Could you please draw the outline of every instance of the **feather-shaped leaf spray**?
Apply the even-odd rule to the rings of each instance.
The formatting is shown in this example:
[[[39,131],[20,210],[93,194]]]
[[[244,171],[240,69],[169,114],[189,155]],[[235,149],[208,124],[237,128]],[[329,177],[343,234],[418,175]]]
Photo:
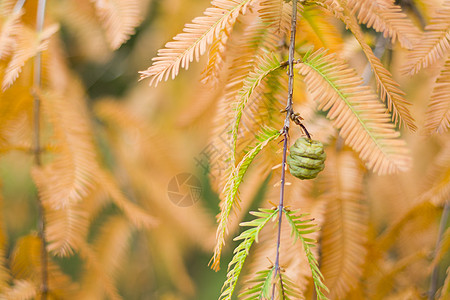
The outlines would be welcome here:
[[[318,102],[320,110],[327,111],[327,117],[332,120],[333,124],[340,132],[346,143],[358,152],[368,168],[379,174],[386,174],[409,169],[410,159],[405,142],[398,138],[400,134],[396,131],[394,126],[390,121],[390,116],[386,114],[385,109],[368,87],[362,85],[362,79],[357,76],[356,72],[339,59],[333,54],[326,54],[322,49],[312,53],[307,53],[303,58],[303,62],[297,65],[300,74],[304,76],[309,90],[314,98]]]
[[[251,214],[257,217],[251,221],[242,223],[241,226],[250,227],[233,240],[238,241],[242,241],[235,249],[233,258],[229,264],[227,278],[222,288],[222,293],[219,298],[219,300],[230,300],[235,291],[237,282],[250,249],[254,242],[258,242],[258,236],[264,226],[273,218],[278,214],[278,210],[259,209],[259,212],[251,212]]]
[[[13,286],[6,288],[0,295],[0,299],[6,299],[25,300],[29,300],[36,299],[37,293],[37,287],[33,282],[26,280],[14,280],[13,285]]]
[[[309,266],[311,270],[314,286],[315,291],[319,300],[328,298],[323,293],[328,291],[328,289],[323,282],[324,278],[319,268],[319,264],[313,253],[311,249],[316,245],[316,241],[305,236],[306,235],[311,233],[317,231],[317,227],[312,222],[312,220],[308,219],[304,219],[305,214],[299,214],[294,211],[289,211],[285,209],[283,211],[288,223],[291,228],[291,235],[294,239],[294,244],[298,239],[301,242],[306,255]]]
[[[259,14],[263,22],[267,24],[271,28],[272,28],[277,35],[284,38],[283,35],[288,35],[291,28],[292,5],[292,1],[268,0],[263,0],[260,4]],[[299,2],[297,2],[297,9],[299,13],[303,10],[303,5]]]
[[[378,32],[382,32],[385,37],[390,37],[394,43],[397,39],[403,47],[411,49],[417,40],[420,33],[411,21],[402,11],[401,7],[395,4],[390,0],[349,0],[347,3],[348,7],[355,12],[358,12],[357,16],[360,22],[365,24],[367,27],[371,27]]]
[[[198,61],[201,55],[205,53],[208,45],[211,45],[216,39],[221,38],[224,30],[230,32],[239,15],[246,12],[247,7],[255,0],[246,0],[242,1],[234,0],[212,0],[212,7],[206,9],[203,16],[195,18],[191,24],[186,24],[183,32],[174,37],[174,40],[166,44],[164,49],[159,49],[157,57],[153,58],[153,64],[145,71],[141,71],[141,80],[150,76],[150,85],[155,84],[163,80],[167,80],[170,75],[173,80],[178,74],[180,67],[188,69],[190,64],[194,59]]]
[[[392,74],[385,68],[381,62],[375,55],[369,45],[365,41],[363,33],[354,16],[349,13],[348,9],[344,9],[343,14],[339,14],[339,18],[343,21],[352,32],[360,45],[370,64],[376,81],[377,89],[380,95],[381,100],[386,103],[388,109],[392,114],[392,120],[395,124],[404,125],[413,132],[418,128],[414,123],[414,119],[411,114],[408,107],[410,104],[404,97],[405,93],[400,89],[400,85],[392,78]]]
[[[47,49],[51,36],[57,32],[60,27],[57,25],[51,25],[43,30],[41,33],[36,33],[36,31],[23,25],[15,31],[17,36],[16,38],[17,42],[14,48],[13,54],[9,62],[3,78],[2,87],[3,91],[10,87],[18,77],[24,64],[38,53]]]
[[[218,226],[216,236],[217,241],[213,257],[210,262],[211,266],[214,270],[219,270],[220,266],[220,258],[223,246],[225,243],[225,238],[230,214],[237,201],[237,196],[239,187],[249,166],[260,151],[270,142],[278,138],[280,133],[278,131],[271,129],[267,129],[259,138],[260,140],[254,147],[250,149],[237,166],[231,172],[222,193],[224,194],[223,199],[220,205],[221,207],[221,211],[218,217]]]
[[[321,240],[322,252],[321,270],[325,278],[325,282],[330,290],[329,298],[334,299],[345,299],[349,291],[361,280],[366,253],[367,231],[367,208],[361,202],[363,195],[363,171],[357,158],[352,151],[348,150],[335,151],[332,146],[328,152],[327,167],[322,176],[322,187],[325,192],[324,197],[327,201],[326,217],[324,222]]]
[[[431,65],[441,58],[446,56],[450,51],[450,0],[446,0],[443,4],[443,7],[436,12],[432,18],[430,24],[426,26],[421,42],[418,44],[410,54],[408,62],[404,71],[410,75],[414,75],[422,69]]]
[[[443,133],[448,131],[450,127],[450,60],[450,56],[449,56],[436,81],[431,97],[426,116],[425,127],[426,132],[431,133]]]
[[[8,14],[4,16],[0,16],[0,20],[4,19],[1,25],[0,30],[0,60],[9,55],[14,47],[15,46],[17,34],[16,31],[20,31],[21,27],[20,23],[20,19],[23,13],[23,10],[13,10]]]
[[[134,34],[136,28],[140,23],[142,19],[140,3],[142,1],[136,0],[94,0],[97,13],[99,16],[106,33],[110,45],[113,50],[117,49]]]

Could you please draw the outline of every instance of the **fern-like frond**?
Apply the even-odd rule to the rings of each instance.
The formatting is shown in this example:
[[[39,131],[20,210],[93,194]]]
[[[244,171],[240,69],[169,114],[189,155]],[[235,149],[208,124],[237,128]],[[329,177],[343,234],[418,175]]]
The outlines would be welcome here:
[[[308,53],[303,57],[303,62],[297,65],[300,74],[305,76],[305,80],[312,95],[319,104],[319,110],[328,111],[327,117],[333,121],[334,126],[340,130],[340,134],[344,139],[346,143],[358,152],[368,168],[379,174],[391,173],[408,169],[410,160],[404,140],[398,139],[399,135],[390,121],[390,116],[385,112],[385,108],[367,86],[362,86],[362,79],[357,76],[356,72],[332,54],[327,55],[322,49],[312,53]]]
[[[74,250],[78,249],[78,245],[86,238],[89,224],[88,215],[81,203],[70,203],[63,208],[58,209],[54,209],[51,207],[46,207],[46,235],[48,243],[48,250],[58,256],[69,256],[73,254]]]
[[[28,280],[34,283],[38,293],[41,291],[38,288],[40,284],[42,272],[41,267],[41,239],[36,235],[27,235],[18,240],[12,255],[11,266],[11,272],[14,278],[21,280]],[[48,294],[58,299],[67,299],[67,297],[73,293],[75,286],[67,275],[61,272],[58,266],[48,259]]]
[[[365,41],[363,33],[354,16],[349,13],[348,9],[344,9],[344,15],[340,18],[348,27],[351,30],[366,56],[372,68],[377,87],[381,100],[386,103],[388,109],[392,114],[392,120],[396,126],[397,122],[400,126],[404,125],[413,132],[418,128],[414,123],[414,119],[411,114],[408,107],[411,105],[404,97],[405,93],[400,88],[399,84],[392,78],[392,74],[384,67],[380,60],[376,57],[371,48]]]
[[[280,253],[282,259],[281,264],[286,270],[286,275],[295,280],[295,284],[303,295],[303,298],[308,299],[309,291],[315,290],[312,279],[312,273],[307,255],[307,249],[303,248],[303,243],[299,243],[293,244],[291,235],[292,233],[292,227],[290,223],[282,221],[286,228],[282,228],[282,233],[285,232],[282,238],[283,252]],[[318,229],[323,225],[325,214],[326,202],[318,198],[314,191],[317,186],[313,181],[305,181],[300,184],[295,184],[295,182],[290,186],[286,186],[286,206],[294,210],[299,207],[304,212],[308,212],[308,216],[304,219],[315,219],[311,222],[316,224]],[[303,236],[309,239],[315,241],[319,240],[321,235],[321,231],[317,230]],[[320,247],[314,247],[309,249],[318,261],[320,257]],[[294,299],[299,299],[302,297],[294,297]]]
[[[329,298],[334,299],[345,299],[348,292],[361,280],[366,253],[367,233],[367,208],[361,202],[363,195],[363,171],[358,160],[351,150],[333,151],[333,146],[327,153],[327,166],[322,175],[323,184],[322,188],[325,192],[324,197],[327,201],[327,209],[322,229],[321,244],[322,259],[321,264],[322,273],[325,278],[325,282],[330,291]]]
[[[37,288],[36,284],[30,281],[26,280],[14,280],[13,286],[9,287],[3,291],[0,295],[0,299],[9,300],[29,300],[36,299],[37,293]]]
[[[275,267],[272,267],[266,270],[258,271],[255,275],[255,277],[251,279],[246,282],[247,285],[251,286],[244,291],[239,294],[239,299],[249,300],[253,300],[270,299],[273,286],[274,283],[278,292],[277,296],[279,300],[304,299],[298,289],[294,282],[282,271],[277,274],[276,278],[273,277],[275,269]]]
[[[343,16],[342,13],[344,9],[341,5],[339,1],[340,0],[316,0],[316,4],[326,9],[337,18],[339,19]]]
[[[230,214],[237,201],[237,196],[239,187],[243,180],[245,174],[248,168],[258,153],[271,141],[275,140],[280,135],[279,131],[268,128],[258,137],[259,141],[251,150],[250,149],[240,162],[232,171],[229,176],[228,180],[222,192],[223,196],[220,198],[224,200],[220,203],[221,211],[218,218],[218,225],[216,237],[216,245],[213,257],[211,260],[211,266],[214,270],[218,270],[220,267],[220,258],[223,246],[225,243],[225,238]]]
[[[186,24],[184,32],[175,36],[173,41],[167,43],[164,49],[159,49],[157,57],[153,58],[153,64],[145,71],[141,71],[141,80],[150,76],[150,85],[155,84],[163,80],[167,80],[170,75],[172,79],[178,75],[180,67],[188,69],[190,64],[194,59],[198,61],[200,56],[206,52],[207,46],[211,44],[218,38],[222,38],[223,32],[230,32],[239,15],[245,13],[247,8],[255,0],[246,0],[242,1],[234,0],[212,0],[212,7],[206,9],[203,16],[195,18],[191,24]]]
[[[405,72],[411,75],[418,73],[423,68],[425,68],[431,65],[441,58],[446,57],[450,50],[450,0],[445,0],[442,8],[435,13],[431,20],[430,24],[425,27],[425,31],[419,44],[415,46],[414,50],[410,54],[408,62],[405,68]]]
[[[276,0],[262,0],[260,3],[260,8],[258,12],[263,22],[273,29],[276,34],[282,37],[284,35],[288,35],[290,31],[291,27],[292,5],[292,1]],[[300,1],[297,4],[297,9],[300,14],[303,10],[303,6]]]
[[[45,203],[55,209],[59,209],[63,208],[70,203],[75,203],[79,202],[89,193],[95,181],[96,174],[99,170],[93,139],[90,128],[90,121],[86,109],[83,97],[80,93],[80,87],[74,85],[65,93],[39,93],[43,109],[50,122],[53,126],[54,138],[57,143],[56,154],[55,158],[51,163],[41,167],[35,167],[32,172],[33,178],[39,190],[40,196]],[[72,96],[65,98],[66,93]]]
[[[29,114],[31,113],[33,98],[30,93],[31,83],[29,76],[22,76],[18,78],[17,84],[12,85],[9,89],[0,93],[0,97],[3,101],[0,101],[0,114],[3,118],[0,118],[0,146],[5,147],[12,146],[11,143],[20,144],[30,143],[29,135],[25,134],[29,131]],[[0,62],[0,82],[3,77],[6,65],[2,62]],[[32,67],[30,63],[27,63],[24,68],[26,72],[30,72]]]
[[[450,56],[449,57],[439,75],[436,81],[430,101],[426,115],[425,128],[426,132],[431,133],[435,132],[439,133],[443,133],[449,130],[450,126]]]
[[[252,285],[252,286],[239,294],[239,298],[246,300],[253,300],[266,299],[270,298],[270,293],[272,285],[271,285],[275,268],[273,267],[266,270],[258,271],[252,279],[247,281],[247,284]]]
[[[239,189],[239,198],[238,209],[232,211],[233,216],[230,220],[227,227],[228,234],[232,234],[239,231],[239,225],[247,215],[251,208],[254,203],[255,197],[257,197],[258,193],[264,184],[264,182],[269,174],[267,167],[262,164],[256,163],[254,168],[250,169],[245,176],[245,184],[241,185]],[[267,154],[272,150],[266,149],[264,152]],[[263,161],[264,157],[260,157],[259,161]]]
[[[277,279],[271,283],[277,283],[276,292],[276,299],[284,299],[280,293],[284,293],[284,297],[290,299],[309,299],[310,291],[314,290],[312,278],[312,273],[302,243],[298,242],[294,244],[293,239],[291,235],[292,229],[291,225],[284,219],[281,224],[281,233],[280,262],[283,285],[283,289],[280,287],[279,274]],[[286,204],[289,207],[301,207],[303,211],[311,212],[308,219],[315,218],[314,223],[319,224],[322,222],[325,202],[314,197],[310,194],[312,186],[312,182],[304,181],[307,187],[303,184],[294,184],[286,186],[285,195]],[[272,262],[276,254],[277,240],[277,230],[264,230],[259,237],[259,242],[252,254],[252,262],[247,272],[249,279],[258,271],[266,268],[268,264],[268,258]],[[269,186],[279,181],[279,174],[281,170],[277,169],[272,176]],[[266,198],[271,199],[279,197],[279,190],[272,188]],[[308,239],[315,240],[319,240],[319,230],[305,235]],[[317,260],[319,256],[319,247],[315,247],[311,249]],[[245,283],[242,292],[253,286]]]
[[[17,35],[15,31],[20,31],[21,27],[20,23],[20,19],[23,14],[23,10],[19,10],[17,11],[13,11],[8,14],[0,25],[0,60],[3,59],[11,53],[15,45]],[[1,16],[0,19],[1,21]]]
[[[46,208],[47,228],[47,236],[49,243],[49,250],[58,255],[64,256],[71,255],[81,241],[86,237],[88,228],[88,216],[82,201],[85,197],[91,193],[96,179],[96,174],[100,171],[97,163],[96,152],[90,130],[89,122],[82,98],[76,84],[72,84],[69,89],[71,97],[47,93],[38,93],[44,110],[53,126],[54,137],[57,141],[57,145],[53,151],[56,155],[55,159],[49,164],[42,167],[35,167],[32,171],[32,176],[38,189],[41,200]]]
[[[257,217],[257,218],[249,222],[242,223],[241,226],[247,227],[251,227],[243,232],[233,240],[238,241],[242,241],[235,249],[233,258],[229,264],[227,278],[222,288],[222,293],[219,298],[219,300],[230,300],[234,292],[241,272],[246,259],[249,254],[250,249],[254,241],[258,242],[258,235],[263,228],[271,219],[275,218],[278,212],[278,209],[274,210],[268,209],[259,209],[259,212],[249,212],[253,215]]]
[[[26,62],[40,52],[48,48],[49,41],[53,34],[57,33],[59,26],[54,24],[46,28],[39,34],[33,29],[21,25],[15,32],[16,44],[14,48],[12,57],[8,65],[3,78],[2,87],[3,91],[9,88],[14,83]]]
[[[2,0],[4,1],[0,2],[0,15],[6,15],[10,13],[13,9],[17,1],[13,0]]]
[[[390,0],[351,0],[347,1],[348,7],[354,12],[358,12],[357,16],[359,21],[367,26],[372,28],[379,32],[383,33],[384,37],[391,37],[393,44],[397,39],[402,46],[408,49],[412,49],[419,36],[420,32],[403,12],[400,6],[394,4],[394,1]]]
[[[229,36],[229,31],[224,31],[221,38],[216,39],[212,44],[209,50],[208,55],[208,61],[206,66],[202,73],[202,80],[201,80],[204,85],[208,85],[213,88],[218,86],[219,81],[221,72],[223,68],[225,61],[225,54],[226,46]]]
[[[235,112],[234,107],[239,98],[239,93],[248,74],[255,69],[256,62],[256,58],[260,57],[262,53],[275,51],[277,43],[277,37],[270,31],[257,19],[251,14],[246,14],[243,19],[246,25],[243,34],[230,42],[228,53],[231,62],[227,71],[228,75],[225,81],[226,83],[223,94],[219,99],[215,116],[211,142],[218,148],[219,153],[230,153],[232,127],[234,123]],[[211,170],[212,183],[215,190],[220,193],[228,179],[231,168],[231,162],[225,169],[225,173],[218,170]]]
[[[258,88],[254,98],[249,101],[250,105],[247,105],[246,110],[244,111],[241,123],[250,128],[250,131],[256,132],[260,130],[262,124],[276,128],[282,128],[284,120],[284,116],[279,112],[284,109],[286,104],[285,102],[288,96],[288,84],[287,75],[283,68],[279,68],[269,74],[263,85],[261,85],[261,89]]]
[[[111,47],[113,50],[117,49],[125,42],[129,39],[129,37],[135,33],[135,29],[140,23],[142,19],[142,8],[139,2],[142,1],[132,0],[95,0],[95,8],[105,30],[107,38]]]
[[[235,114],[235,120],[231,134],[232,134],[231,152],[230,159],[231,164],[235,166],[237,144],[239,129],[240,124],[243,112],[247,104],[255,89],[257,89],[260,85],[261,81],[265,80],[269,74],[280,68],[280,63],[274,53],[266,54],[259,58],[257,61],[255,69],[248,76],[244,81],[244,85],[238,94],[240,100],[236,103]]]
[[[279,295],[278,299],[283,300],[298,299],[302,299],[304,298],[302,294],[299,290],[298,287],[293,280],[287,276],[284,272],[280,272],[278,276],[278,283],[277,283]]]
[[[266,127],[283,128],[284,116],[280,113],[285,107],[285,102],[288,96],[288,82],[285,70],[278,68],[268,74],[253,91],[243,110],[238,137],[236,151],[237,160],[247,151],[249,142],[255,139],[255,133],[260,131]],[[281,158],[277,150],[280,148],[273,144],[270,151],[265,151],[265,157],[260,160],[266,169],[268,174],[273,166],[278,164]],[[240,104],[241,98],[237,103]]]
[[[324,279],[319,268],[319,264],[311,250],[311,248],[316,245],[316,241],[304,236],[318,230],[317,226],[313,224],[311,219],[303,219],[308,215],[304,214],[298,214],[294,211],[288,211],[285,209],[282,210],[288,222],[291,227],[291,234],[294,238],[294,243],[298,240],[300,240],[304,249],[312,274],[313,279],[316,293],[318,299],[328,299],[324,294],[328,289],[323,282]]]
[[[16,242],[15,248],[12,255],[11,266],[11,271],[14,277],[18,279],[31,279],[37,281],[40,275],[39,270],[41,263],[40,249],[41,245],[41,240],[35,235],[29,235],[23,237]]]
[[[78,55],[90,61],[95,61],[100,63],[104,63],[110,59],[111,59],[112,51],[109,41],[106,40],[104,31],[96,10],[93,1],[66,1],[58,9],[62,10],[58,13],[65,17],[60,19],[62,24],[72,35],[71,47],[73,47],[73,51]]]

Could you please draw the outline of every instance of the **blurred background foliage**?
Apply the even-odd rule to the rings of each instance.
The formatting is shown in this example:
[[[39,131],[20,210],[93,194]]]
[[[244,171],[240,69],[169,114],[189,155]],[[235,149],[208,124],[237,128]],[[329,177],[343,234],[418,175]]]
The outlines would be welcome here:
[[[122,299],[216,299],[226,275],[226,267],[216,273],[208,268],[215,240],[215,217],[219,210],[217,192],[207,171],[211,164],[205,158],[205,150],[214,145],[210,140],[215,114],[215,101],[206,99],[200,80],[204,60],[181,72],[178,79],[150,88],[146,81],[140,82],[138,72],[149,66],[151,57],[173,36],[182,30],[184,24],[200,14],[210,3],[206,0],[137,0],[142,21],[128,41],[115,50],[111,49],[99,19],[95,17],[94,1],[49,0],[47,4],[46,24],[59,23],[58,47],[73,79],[80,82],[80,89],[86,104],[89,125],[100,165],[113,175],[124,195],[158,221],[148,228],[131,226],[117,204],[101,202],[89,222],[87,241],[97,252],[102,270],[112,278]],[[403,133],[414,157],[412,170],[402,174],[379,176],[369,173],[364,174],[364,203],[368,208],[367,254],[365,272],[366,295],[372,295],[373,299],[419,299],[426,298],[441,214],[449,195],[440,195],[438,200],[423,204],[424,200],[435,199],[426,194],[437,184],[449,185],[450,149],[448,134],[428,136],[421,133],[430,94],[439,69],[433,66],[413,77],[401,76],[400,69],[405,61],[406,51],[395,45],[389,45],[382,58],[413,104],[411,109],[419,128],[417,133]],[[37,190],[31,175],[33,158],[28,151],[5,149],[0,156],[2,230],[7,268],[13,267],[13,259],[19,243],[37,232],[38,217]],[[78,289],[89,291],[96,288],[100,290],[74,299],[101,299],[95,297],[110,297],[98,274],[89,271],[93,265],[76,250],[73,255],[51,256],[52,260]],[[201,200],[188,207],[177,206],[168,198],[168,182],[179,173],[191,173],[200,179],[202,190]],[[332,49],[348,59],[350,64],[362,75],[367,65],[353,39],[347,35],[342,25],[332,23],[341,38]],[[268,205],[274,181],[270,176],[244,192],[251,208]],[[420,19],[413,11],[408,12],[419,27],[421,18],[428,22],[433,7],[440,6],[440,1],[413,1],[420,13]],[[23,21],[34,25],[37,0],[25,1]],[[438,286],[443,286],[450,260],[448,253],[442,253],[442,259],[436,263],[440,266]],[[366,28],[366,39],[374,48],[379,35]],[[48,140],[52,133],[51,126],[43,127],[43,138]],[[224,262],[230,261],[233,243],[229,241]],[[116,227],[112,236],[102,236],[103,231]],[[31,136],[32,128],[21,129],[26,137]],[[2,92],[0,101],[14,101]],[[328,133],[314,132],[316,137],[329,137]],[[20,77],[28,76],[26,65]],[[114,251],[121,243],[125,251]],[[313,194],[320,194],[324,191],[318,187]],[[360,299],[357,293],[350,299]],[[81,294],[73,292],[68,298]],[[0,292],[7,291],[0,284]],[[12,285],[13,278],[6,280]],[[12,1],[1,1],[5,5]]]

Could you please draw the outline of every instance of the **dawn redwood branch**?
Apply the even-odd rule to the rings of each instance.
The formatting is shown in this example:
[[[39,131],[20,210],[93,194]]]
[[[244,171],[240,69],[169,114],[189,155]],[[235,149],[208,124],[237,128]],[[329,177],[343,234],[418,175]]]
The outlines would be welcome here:
[[[279,261],[280,255],[281,231],[282,217],[284,205],[285,172],[286,168],[286,162],[289,130],[291,113],[293,115],[293,95],[294,73],[295,40],[297,17],[297,0],[293,0],[292,3],[291,32],[289,48],[289,57],[288,61],[289,65],[288,74],[289,78],[288,85],[288,95],[286,109],[286,116],[282,132],[283,137],[284,135],[282,164],[281,173],[281,179],[280,198],[278,207],[279,211],[278,216],[278,232],[276,249],[275,270],[273,277],[275,279],[281,271]],[[274,280],[271,299],[273,300],[275,296],[275,290],[276,284]]]
[[[33,106],[33,151],[35,163],[39,168],[42,164],[41,159],[40,127],[41,105],[37,90],[39,90],[41,86],[41,81],[42,65],[41,60],[42,56],[40,51],[36,55],[34,63],[34,69],[33,88],[36,89],[32,92],[34,97]],[[39,222],[38,226],[39,236],[41,240],[41,254],[40,252],[41,260],[41,299],[46,300],[49,288],[48,287],[48,256],[46,236],[46,231],[45,210],[41,198],[37,194],[37,199],[39,211]],[[45,14],[46,0],[39,0],[38,3],[36,21],[36,30],[38,33],[42,32]]]

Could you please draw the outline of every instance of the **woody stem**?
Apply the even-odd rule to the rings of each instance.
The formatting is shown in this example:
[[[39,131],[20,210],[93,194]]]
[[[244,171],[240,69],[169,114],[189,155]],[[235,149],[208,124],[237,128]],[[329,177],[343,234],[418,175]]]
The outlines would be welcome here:
[[[283,151],[281,174],[281,179],[280,198],[278,208],[278,230],[276,250],[276,257],[274,266],[275,270],[275,274],[273,275],[274,281],[272,289],[272,300],[275,298],[275,291],[276,283],[275,279],[280,272],[280,255],[281,233],[282,216],[284,208],[285,171],[286,167],[287,150],[289,129],[290,123],[290,117],[293,111],[292,105],[293,101],[294,68],[295,40],[297,17],[297,0],[293,0],[292,3],[291,32],[289,50],[289,57],[288,61],[289,63],[288,75],[289,79],[288,84],[288,95],[286,109],[286,116],[282,132],[284,136]]]
[[[40,100],[36,91],[41,87],[41,74],[42,70],[41,63],[41,52],[38,52],[35,58],[34,67],[34,78],[33,82],[35,91],[33,93],[34,100],[33,103],[33,149],[35,163],[39,168],[41,165],[40,125],[40,115],[41,105]],[[38,229],[41,242],[41,299],[46,300],[48,292],[48,257],[46,236],[46,232],[45,209],[41,199],[38,194],[37,199],[39,211],[39,220]],[[42,32],[45,13],[46,0],[39,0],[38,2],[36,22],[36,30],[38,34]]]

